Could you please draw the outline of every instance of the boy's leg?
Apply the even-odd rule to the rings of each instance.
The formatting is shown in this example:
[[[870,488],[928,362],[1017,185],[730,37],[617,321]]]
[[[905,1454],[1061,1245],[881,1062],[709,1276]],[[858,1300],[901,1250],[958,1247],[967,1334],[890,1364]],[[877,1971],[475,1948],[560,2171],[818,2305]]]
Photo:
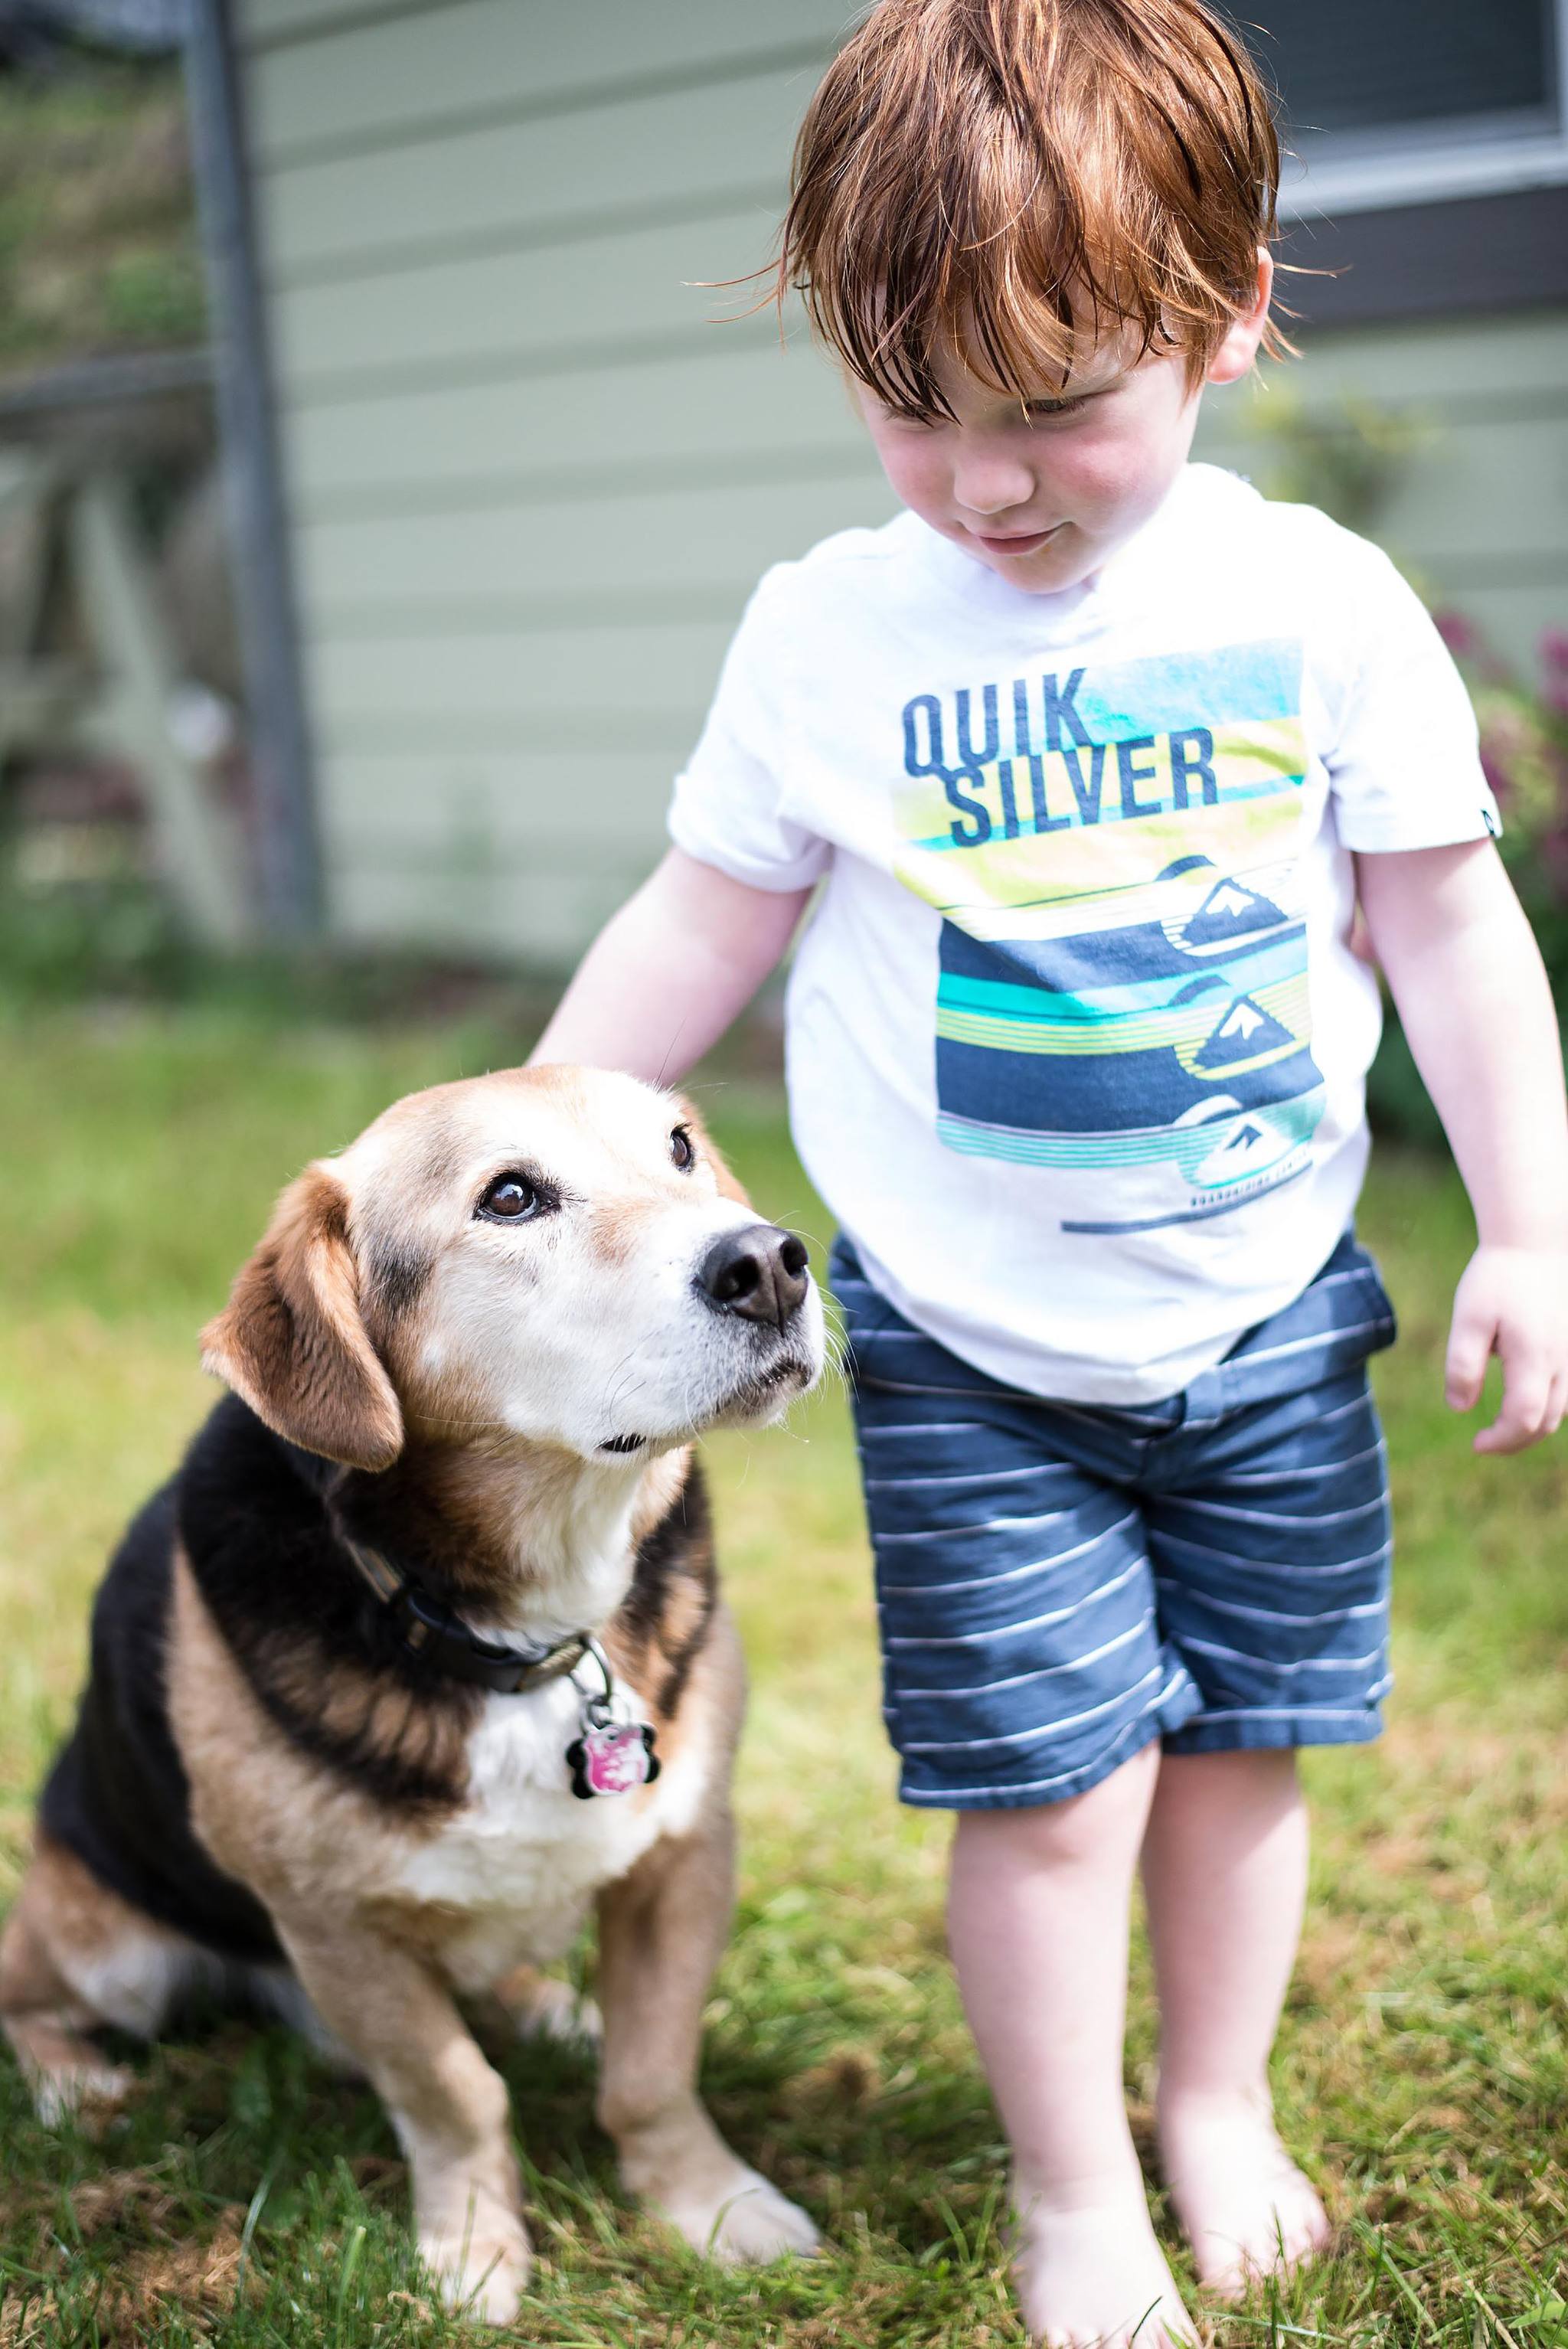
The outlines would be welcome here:
[[[1087,1792],[1052,1806],[961,1811],[953,1850],[949,1939],[969,2021],[1012,2147],[1017,2223],[1015,2276],[1026,2324],[1046,2343],[1119,2348],[1136,2336],[1138,2349],[1159,2349],[1194,2332],[1153,2233],[1137,2157],[1127,2127],[1122,2068],[1130,1895],[1161,1759],[1156,1742]]]
[[[1057,1410],[954,1358],[878,1295],[842,1241],[832,1268],[849,1339],[877,1583],[887,1725],[903,1759],[902,1799],[957,1811],[949,1920],[951,1945],[975,2039],[1015,2152],[1016,2282],[1034,2333],[1061,2348],[1161,2349],[1194,2333],[1155,2240],[1125,2113],[1122,2048],[1130,1899],[1160,1756],[1159,1740],[1201,1711],[1199,1690],[1161,1636],[1146,1529],[1130,1488],[1158,1433],[1179,1423],[1181,1412],[1156,1406],[1131,1423],[1117,1413]]]
[[[1292,1751],[1264,1749],[1165,1755],[1151,1806],[1143,1850],[1143,1872],[1161,2015],[1161,2048],[1158,2116],[1162,2162],[1174,2205],[1205,2284],[1239,2295],[1249,2273],[1297,2261],[1321,2246],[1330,2232],[1321,2202],[1283,2148],[1274,2128],[1266,2068],[1298,1942],[1305,1895],[1308,1827]]]
[[[1305,1897],[1307,1834],[1292,1747],[1363,1742],[1377,1735],[1388,1681],[1387,1647],[1391,1536],[1384,1449],[1364,1360],[1309,1385],[1227,1411],[1195,1410],[1153,1451],[1141,1496],[1164,1630],[1204,1692],[1204,1711],[1169,1733],[1143,1857],[1163,2025],[1159,2125],[1167,2177],[1205,2282],[1234,2295],[1253,2271],[1303,2260],[1329,2230],[1315,2192],[1291,2164],[1273,2130],[1266,2066],[1296,1947]],[[1387,1302],[1375,1278],[1349,1268],[1339,1308],[1376,1323]],[[1289,1313],[1264,1328],[1271,1347],[1302,1361],[1284,1334]]]

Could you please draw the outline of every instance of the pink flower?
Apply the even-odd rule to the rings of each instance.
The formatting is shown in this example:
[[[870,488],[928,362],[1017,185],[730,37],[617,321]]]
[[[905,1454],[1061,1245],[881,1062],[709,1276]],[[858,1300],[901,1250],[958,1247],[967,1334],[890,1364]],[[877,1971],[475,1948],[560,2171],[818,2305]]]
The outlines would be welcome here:
[[[1455,610],[1435,610],[1431,616],[1444,643],[1456,660],[1463,661],[1480,658],[1483,649],[1479,631],[1468,616]]]
[[[1568,718],[1568,629],[1552,627],[1542,632],[1539,647],[1543,671],[1542,701],[1556,717]]]

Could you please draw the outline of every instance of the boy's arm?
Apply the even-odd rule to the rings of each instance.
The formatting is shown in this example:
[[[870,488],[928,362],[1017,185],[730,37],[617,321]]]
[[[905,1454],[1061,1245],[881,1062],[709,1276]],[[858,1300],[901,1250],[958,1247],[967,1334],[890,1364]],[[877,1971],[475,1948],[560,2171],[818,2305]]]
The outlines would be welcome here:
[[[1529,924],[1490,841],[1357,856],[1358,891],[1368,929],[1423,1080],[1439,1113],[1475,1212],[1479,1244],[1457,1291],[1447,1360],[1446,1396],[1455,1410],[1474,1408],[1492,1350],[1502,1358],[1505,1392],[1496,1422],[1473,1438],[1477,1452],[1513,1452],[1556,1430],[1568,1408],[1568,1130],[1560,1038],[1549,987]]]
[[[742,883],[673,847],[649,879],[598,934],[530,1059],[531,1062],[572,1061],[625,1071],[654,1083],[677,1083],[742,1009],[781,957],[796,928],[810,890],[769,891]]]

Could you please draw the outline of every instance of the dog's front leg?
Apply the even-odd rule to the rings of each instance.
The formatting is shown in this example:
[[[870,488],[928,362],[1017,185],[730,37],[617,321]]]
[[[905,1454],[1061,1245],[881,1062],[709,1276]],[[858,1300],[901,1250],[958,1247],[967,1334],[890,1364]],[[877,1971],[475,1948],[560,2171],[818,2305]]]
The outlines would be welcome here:
[[[415,1957],[391,1941],[355,1930],[337,1937],[316,1927],[292,1928],[280,1920],[280,1930],[301,1982],[322,2016],[355,2054],[383,2099],[410,2166],[418,2248],[447,2303],[495,2324],[511,2321],[529,2276],[531,2258],[510,2131],[509,2098],[505,2084],[485,2059],[445,1986]]]
[[[810,2220],[733,2153],[716,2129],[696,2094],[702,2008],[726,1938],[733,1900],[734,1837],[727,1811],[686,1839],[660,1841],[629,1875],[600,1892],[598,1996],[603,2018],[598,2118],[616,2145],[623,2185],[671,2221],[695,2248],[728,2261],[760,2261],[815,2248],[819,2236]]]

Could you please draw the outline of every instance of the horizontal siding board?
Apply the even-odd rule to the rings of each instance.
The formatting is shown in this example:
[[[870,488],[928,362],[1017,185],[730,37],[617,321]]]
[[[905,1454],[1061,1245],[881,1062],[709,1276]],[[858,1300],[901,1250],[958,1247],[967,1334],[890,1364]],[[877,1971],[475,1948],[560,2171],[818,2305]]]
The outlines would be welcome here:
[[[333,833],[398,856],[428,854],[459,862],[469,854],[494,855],[514,863],[536,852],[556,857],[626,852],[635,864],[661,839],[671,783],[681,760],[655,751],[612,749],[541,752],[526,750],[452,752],[437,756],[392,750],[348,753],[335,761],[323,802],[323,821]]]
[[[614,9],[614,38],[607,38],[607,0],[564,6],[560,0],[465,0],[465,5],[346,29],[257,56],[251,78],[257,151],[264,165],[315,147],[420,136],[432,122],[505,106],[579,103],[638,78],[697,78],[780,53],[805,66],[825,59],[844,30],[849,12],[835,0],[792,0],[789,12],[738,6],[735,0],[661,0],[661,5]]]
[[[434,600],[406,593],[390,601],[372,595],[306,608],[307,655],[315,644],[354,640],[407,645],[425,636],[454,639],[478,633],[514,632],[519,641],[536,636],[622,625],[656,631],[667,626],[707,623],[733,629],[750,581],[741,589],[724,582],[678,589],[599,584],[569,594],[540,584],[531,592],[507,596],[448,594]]]
[[[1456,320],[1391,328],[1315,333],[1305,341],[1301,360],[1264,368],[1257,379],[1206,394],[1204,418],[1207,426],[1239,410],[1265,417],[1274,390],[1315,406],[1349,395],[1418,408],[1462,398],[1488,399],[1526,389],[1562,390],[1568,378],[1568,319],[1561,311],[1485,321]]]
[[[385,399],[289,409],[283,419],[291,476],[301,518],[378,501],[419,502],[446,490],[457,498],[524,474],[540,483],[551,470],[580,476],[600,463],[619,469],[684,465],[705,455],[714,461],[773,453],[797,469],[819,455],[865,460],[864,438],[836,369],[804,345],[782,351],[771,336],[753,339],[738,328],[717,328],[689,355],[635,370],[591,368],[521,383],[451,388]]]
[[[662,492],[693,492],[706,496],[757,489],[779,489],[792,482],[815,487],[839,479],[857,483],[871,476],[863,450],[847,442],[818,450],[777,447],[652,460],[611,459],[535,472],[499,473],[459,483],[420,484],[410,481],[379,485],[359,492],[343,492],[301,506],[301,523],[319,526],[340,521],[387,522],[430,517],[459,521],[464,514],[529,511],[538,505],[584,504],[602,510]]]
[[[529,718],[502,710],[470,709],[452,713],[426,709],[411,714],[361,709],[322,720],[320,740],[333,757],[407,752],[420,757],[545,755],[624,752],[657,758],[672,767],[690,750],[691,732],[679,716],[665,710],[619,705],[608,710],[552,706]]]
[[[593,115],[544,119],[277,172],[264,182],[266,268],[285,277],[298,265],[486,233],[525,219],[535,232],[573,219],[590,199],[602,201],[606,176],[627,202],[653,202],[755,184],[760,156],[781,171],[815,77],[804,70],[737,78],[699,120],[692,95],[678,91],[607,106]]]
[[[604,719],[656,730],[662,744],[686,738],[693,710],[702,709],[717,679],[730,632],[722,622],[710,620],[659,628],[628,626],[557,631],[531,638],[510,632],[417,642],[329,641],[318,646],[313,667],[313,701],[320,726],[335,740],[371,722],[397,726],[411,722],[438,728],[479,722],[520,731]]]
[[[465,0],[236,0],[237,40],[242,48],[258,53],[273,45],[309,43],[325,37],[336,37],[351,32],[361,36],[387,23],[407,18],[455,15]]]
[[[345,850],[335,860],[331,916],[334,932],[348,945],[418,945],[469,957],[479,957],[558,975],[567,969],[629,890],[629,877],[614,866],[490,870],[469,877],[459,870],[438,880],[415,867],[390,869]]]
[[[315,611],[337,601],[438,601],[442,597],[587,593],[599,586],[653,592],[728,585],[738,595],[748,591],[766,561],[803,552],[820,537],[855,523],[881,523],[895,509],[891,493],[869,462],[864,480],[793,482],[712,492],[656,492],[603,502],[539,503],[511,511],[402,518],[382,522],[329,522],[300,530],[299,551],[306,594]]]
[[[1496,554],[1486,551],[1466,553],[1438,547],[1429,557],[1433,576],[1439,583],[1484,591],[1539,586],[1561,591],[1568,579],[1568,547],[1560,543],[1533,552],[1511,549]]]
[[[400,367],[460,369],[468,362],[507,355],[520,361],[581,343],[593,326],[625,336],[686,326],[696,342],[707,322],[738,316],[768,294],[766,277],[731,287],[723,284],[766,267],[778,226],[778,205],[757,202],[723,217],[643,224],[616,234],[382,273],[328,285],[306,285],[280,289],[272,310],[278,359],[293,402],[334,395],[336,380],[358,371],[395,377]]]
[[[500,350],[462,361],[407,362],[395,367],[372,365],[315,378],[304,390],[307,405],[317,406],[395,398],[423,390],[459,390],[494,387],[507,388],[530,381],[595,369],[617,371],[624,378],[630,371],[686,357],[695,347],[690,321],[634,336],[615,332],[586,335],[573,343],[529,355]],[[732,325],[732,340],[758,343],[763,331],[742,318]]]
[[[415,219],[396,237],[336,252],[327,251],[282,265],[263,251],[263,276],[273,296],[301,288],[355,285],[369,278],[461,264],[473,260],[585,243],[664,224],[700,226],[748,209],[761,211],[773,222],[784,208],[784,184],[775,173],[753,169],[735,182],[707,183],[688,194],[676,191],[656,199],[644,198],[609,176],[586,194],[586,202],[552,210],[547,220],[536,223],[521,217],[501,217],[483,227],[432,234]]]

